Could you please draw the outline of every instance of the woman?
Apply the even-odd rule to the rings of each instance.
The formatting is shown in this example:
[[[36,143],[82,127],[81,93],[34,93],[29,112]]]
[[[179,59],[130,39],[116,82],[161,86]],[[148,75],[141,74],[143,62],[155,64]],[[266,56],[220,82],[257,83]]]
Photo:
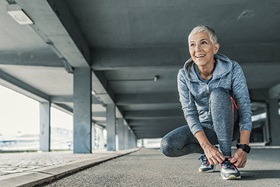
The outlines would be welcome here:
[[[201,25],[194,28],[189,35],[188,39],[190,58],[185,64],[183,68],[179,70],[178,77],[178,89],[182,108],[187,124],[172,131],[163,138],[161,144],[161,151],[167,156],[173,157],[185,155],[192,153],[200,153],[204,154],[199,158],[203,161],[199,169],[200,172],[208,172],[213,171],[215,165],[221,164],[221,176],[225,179],[240,179],[241,175],[237,168],[241,168],[245,166],[250,149],[249,145],[251,128],[252,128],[251,116],[250,99],[245,77],[241,68],[237,62],[231,60],[226,56],[218,53],[220,47],[214,30],[206,26]],[[237,144],[237,150],[233,156],[231,154],[231,147],[232,141],[239,139],[240,144]],[[218,149],[215,145],[220,145]]]

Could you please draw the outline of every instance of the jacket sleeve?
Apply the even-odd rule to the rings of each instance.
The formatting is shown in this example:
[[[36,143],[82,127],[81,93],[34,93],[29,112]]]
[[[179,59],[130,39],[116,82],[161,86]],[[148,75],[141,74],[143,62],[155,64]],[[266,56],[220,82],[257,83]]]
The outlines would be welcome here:
[[[199,131],[203,131],[203,129],[198,117],[198,112],[196,106],[194,102],[194,99],[191,93],[190,92],[185,79],[184,70],[182,69],[180,70],[179,70],[177,78],[177,83],[179,95],[179,99],[182,106],[182,111],[183,109],[184,116],[191,131],[194,134]]]
[[[240,66],[237,62],[234,62],[233,70],[232,85],[232,90],[233,96],[237,103],[239,110],[239,122],[240,130],[247,130],[251,131],[252,129],[252,118],[251,105],[249,93],[245,77],[241,67]]]

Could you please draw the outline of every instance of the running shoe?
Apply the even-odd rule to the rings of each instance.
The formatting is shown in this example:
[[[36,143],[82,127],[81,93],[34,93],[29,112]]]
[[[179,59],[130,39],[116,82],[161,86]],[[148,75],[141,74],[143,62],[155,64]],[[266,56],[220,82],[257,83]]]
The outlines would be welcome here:
[[[228,180],[241,179],[241,175],[237,168],[233,165],[235,164],[230,163],[230,161],[226,158],[224,162],[221,165],[221,175],[223,179]]]
[[[203,154],[203,156],[202,154],[198,160],[201,160],[202,164],[199,168],[199,172],[213,172],[215,169],[215,165],[213,165],[209,164],[208,160],[205,154]]]

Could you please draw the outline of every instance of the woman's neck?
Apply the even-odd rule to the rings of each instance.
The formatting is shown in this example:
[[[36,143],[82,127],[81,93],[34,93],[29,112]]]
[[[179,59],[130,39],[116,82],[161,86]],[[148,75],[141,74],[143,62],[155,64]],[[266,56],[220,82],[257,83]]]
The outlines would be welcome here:
[[[216,62],[214,60],[214,63],[209,64],[206,66],[198,66],[199,73],[202,79],[207,80],[211,79],[213,75],[214,69],[215,71],[215,66]]]

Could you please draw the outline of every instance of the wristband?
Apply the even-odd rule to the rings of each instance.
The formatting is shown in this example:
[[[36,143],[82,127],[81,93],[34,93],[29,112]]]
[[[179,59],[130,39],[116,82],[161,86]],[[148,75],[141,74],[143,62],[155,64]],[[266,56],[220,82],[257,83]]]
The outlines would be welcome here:
[[[236,146],[238,150],[240,148],[241,149],[247,153],[249,153],[251,149],[252,148],[248,145],[244,144],[239,144],[239,142]]]

